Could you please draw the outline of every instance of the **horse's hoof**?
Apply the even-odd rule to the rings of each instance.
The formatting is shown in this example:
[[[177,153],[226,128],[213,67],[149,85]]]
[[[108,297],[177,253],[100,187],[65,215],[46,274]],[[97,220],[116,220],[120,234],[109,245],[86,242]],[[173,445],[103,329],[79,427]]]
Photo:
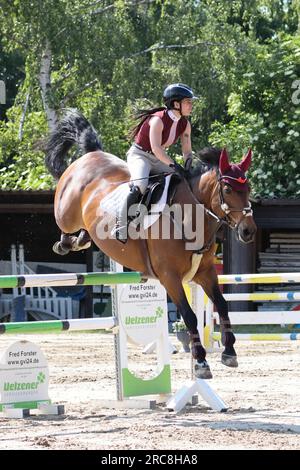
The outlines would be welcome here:
[[[210,379],[213,377],[208,364],[206,360],[202,361],[204,362],[197,362],[196,361],[194,370],[195,372],[195,377],[201,379]]]
[[[91,241],[89,241],[85,244],[81,246],[77,244],[79,243],[77,243],[75,242],[73,246],[72,244],[72,251],[79,251],[89,249],[91,246]]]
[[[61,246],[61,242],[59,241],[55,243],[52,248],[53,252],[59,255],[67,255],[70,251],[69,249],[65,249]]]
[[[222,364],[223,364],[229,367],[238,367],[238,365],[237,356],[231,356],[226,354],[222,354],[221,359]]]

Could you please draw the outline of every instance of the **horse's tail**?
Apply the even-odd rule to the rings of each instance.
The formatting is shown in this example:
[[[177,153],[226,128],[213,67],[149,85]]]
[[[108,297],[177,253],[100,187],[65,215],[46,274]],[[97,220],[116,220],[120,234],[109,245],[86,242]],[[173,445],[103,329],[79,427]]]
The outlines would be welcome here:
[[[67,154],[72,145],[76,143],[83,152],[86,153],[98,150],[102,150],[101,140],[98,138],[97,133],[94,128],[82,114],[77,109],[67,109],[63,117],[58,123],[47,140],[44,148],[46,153],[45,164],[50,173],[58,180],[68,166],[67,159]]]

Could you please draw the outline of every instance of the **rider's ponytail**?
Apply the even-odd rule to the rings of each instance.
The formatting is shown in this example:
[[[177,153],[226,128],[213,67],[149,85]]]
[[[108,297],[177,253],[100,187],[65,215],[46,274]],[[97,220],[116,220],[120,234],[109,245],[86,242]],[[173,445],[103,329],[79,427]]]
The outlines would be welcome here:
[[[166,109],[165,105],[164,107],[160,107],[149,109],[139,109],[133,116],[135,120],[140,122],[136,124],[130,129],[128,137],[131,139],[135,139],[134,138],[138,133],[142,125],[146,120],[148,117],[159,111],[165,110]]]

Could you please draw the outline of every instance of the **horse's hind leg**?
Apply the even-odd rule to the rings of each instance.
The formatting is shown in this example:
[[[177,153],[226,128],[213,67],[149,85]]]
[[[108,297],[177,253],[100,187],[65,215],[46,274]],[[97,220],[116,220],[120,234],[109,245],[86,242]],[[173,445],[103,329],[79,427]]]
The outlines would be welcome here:
[[[62,232],[60,241],[56,242],[53,246],[53,251],[57,254],[61,255],[65,255],[72,251],[78,251],[89,248],[91,245],[91,239],[88,233],[85,229],[82,229],[77,237],[71,234],[67,234]]]
[[[182,284],[181,280],[169,273],[159,277],[166,290],[179,311],[190,334],[192,346],[192,353],[193,357],[196,361],[194,370],[196,378],[207,379],[213,378],[208,364],[205,358],[206,356],[206,352],[201,343],[199,333],[197,327],[197,319],[187,300]]]
[[[55,253],[61,255],[67,255],[72,249],[72,238],[74,238],[72,235],[68,234],[62,232],[60,241],[58,241],[54,244],[52,248],[54,252]]]
[[[78,237],[74,237],[77,238],[73,241],[71,250],[73,251],[77,251],[90,248],[91,244],[91,239],[88,232],[84,229],[81,229],[80,233],[79,233]]]

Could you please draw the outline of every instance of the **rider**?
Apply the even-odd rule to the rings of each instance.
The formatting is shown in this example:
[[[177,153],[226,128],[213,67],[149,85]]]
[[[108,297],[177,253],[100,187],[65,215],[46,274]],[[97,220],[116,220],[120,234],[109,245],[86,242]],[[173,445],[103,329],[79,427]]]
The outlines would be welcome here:
[[[191,114],[192,110],[193,100],[197,98],[190,87],[181,83],[176,83],[167,86],[163,93],[164,107],[141,111],[137,118],[141,119],[133,129],[131,135],[134,138],[134,142],[127,153],[127,162],[131,177],[131,183],[128,189],[129,193],[119,214],[116,226],[112,231],[112,235],[116,236],[118,240],[124,243],[127,241],[127,209],[133,204],[137,203],[141,196],[146,190],[148,183],[148,178],[151,171],[154,174],[176,172],[182,177],[191,166],[192,162],[191,129],[191,125],[187,118]],[[166,148],[175,143],[180,136],[181,141],[181,145],[185,168],[181,167],[168,156]]]

